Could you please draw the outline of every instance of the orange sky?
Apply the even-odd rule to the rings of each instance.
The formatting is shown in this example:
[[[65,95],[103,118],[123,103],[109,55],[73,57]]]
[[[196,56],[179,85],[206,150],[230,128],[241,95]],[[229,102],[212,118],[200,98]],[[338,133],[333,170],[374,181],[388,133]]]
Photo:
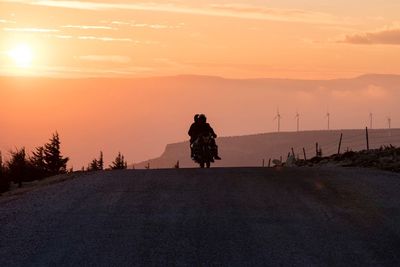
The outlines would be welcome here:
[[[34,80],[0,80],[0,150],[7,151],[13,148],[25,146],[29,149],[43,144],[56,129],[65,142],[66,154],[72,157],[72,163],[77,169],[86,164],[103,149],[108,163],[118,151],[124,152],[131,163],[161,155],[166,144],[186,140],[186,132],[194,113],[205,112],[211,119],[218,133],[223,136],[275,131],[274,115],[279,106],[283,115],[282,130],[294,130],[296,110],[302,114],[302,129],[325,129],[327,109],[332,113],[332,128],[361,128],[368,124],[368,113],[373,112],[376,117],[376,127],[385,128],[388,115],[392,117],[394,127],[398,126],[395,114],[399,114],[397,80],[380,83],[377,77],[351,81],[343,89],[334,82],[327,84],[323,81],[306,85],[299,80],[283,87],[282,81],[271,82],[268,88],[257,82],[246,84],[237,80],[220,85],[219,81],[202,80],[198,82],[177,79],[137,81],[130,84],[120,78],[167,76],[185,74],[209,75],[237,79],[263,77],[302,79],[325,79],[354,77],[367,73],[385,73],[400,74],[400,4],[399,0],[333,1],[309,0],[231,0],[209,1],[178,0],[170,1],[58,1],[2,0],[0,6],[0,76],[38,76],[52,79]],[[113,80],[55,80],[54,78],[83,78],[112,76]],[[210,90],[206,96],[201,93],[204,87]]]
[[[74,77],[97,76],[144,76],[186,74],[203,74],[237,78],[260,77],[317,78],[351,77],[366,73],[400,73],[400,23],[398,17],[400,13],[400,2],[396,0],[368,0],[359,2],[339,0],[335,1],[305,0],[199,1],[183,0],[167,1],[49,1],[8,0],[0,2],[0,73],[4,75],[28,75]],[[21,43],[30,47],[33,61],[26,67],[16,66],[15,59],[10,58],[10,52]]]
[[[190,76],[138,79],[99,78],[85,79],[23,78],[0,78],[0,149],[8,157],[8,151],[25,146],[28,151],[45,143],[54,131],[58,131],[61,138],[63,152],[72,158],[70,164],[76,168],[87,165],[102,149],[107,165],[120,150],[131,163],[160,156],[166,145],[170,143],[188,140],[187,132],[195,113],[205,113],[218,136],[230,136],[277,131],[277,121],[273,120],[279,107],[282,116],[281,131],[296,131],[296,111],[301,115],[300,130],[316,130],[327,129],[327,111],[331,114],[330,129],[359,129],[369,126],[369,114],[373,112],[373,128],[388,128],[387,118],[391,116],[393,128],[399,127],[400,106],[398,105],[400,76],[378,75],[369,75],[354,79],[325,81],[277,80],[273,79],[249,80],[230,80],[212,77]]]

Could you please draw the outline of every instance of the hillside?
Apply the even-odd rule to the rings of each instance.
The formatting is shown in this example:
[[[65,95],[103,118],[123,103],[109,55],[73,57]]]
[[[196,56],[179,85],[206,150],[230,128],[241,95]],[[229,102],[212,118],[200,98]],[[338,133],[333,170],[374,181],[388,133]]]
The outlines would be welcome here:
[[[285,160],[292,147],[297,157],[304,159],[303,148],[305,148],[307,158],[315,157],[315,145],[317,141],[322,150],[324,156],[328,156],[337,152],[341,132],[343,135],[341,151],[351,150],[356,151],[366,149],[366,140],[365,129],[361,130],[341,130],[319,131],[285,132],[229,137],[223,137],[216,139],[220,149],[220,154],[223,160],[217,162],[212,166],[225,167],[256,166],[262,166],[263,158],[267,166],[269,159],[280,159],[281,156]],[[190,158],[189,142],[181,142],[167,145],[163,154],[158,158],[135,164],[135,168],[144,168],[149,164],[151,168],[172,168],[178,160],[181,167],[196,167]],[[400,145],[400,129],[373,129],[369,131],[369,138],[370,148],[378,148],[383,145]]]

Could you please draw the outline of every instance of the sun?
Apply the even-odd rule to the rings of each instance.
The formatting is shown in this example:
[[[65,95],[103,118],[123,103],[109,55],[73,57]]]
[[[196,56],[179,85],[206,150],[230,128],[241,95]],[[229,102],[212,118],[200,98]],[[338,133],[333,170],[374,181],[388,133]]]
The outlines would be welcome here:
[[[13,60],[16,66],[22,68],[27,68],[31,66],[33,58],[33,53],[31,48],[29,45],[21,43],[16,46],[8,52],[9,57]]]

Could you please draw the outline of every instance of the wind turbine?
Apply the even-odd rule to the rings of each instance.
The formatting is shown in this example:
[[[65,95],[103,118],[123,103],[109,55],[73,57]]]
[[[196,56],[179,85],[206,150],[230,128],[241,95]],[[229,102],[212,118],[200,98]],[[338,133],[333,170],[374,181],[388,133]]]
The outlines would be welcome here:
[[[370,123],[370,129],[372,129],[373,121],[373,113],[371,112],[369,113]]]
[[[330,130],[330,115],[331,115],[329,111],[328,111],[326,115],[327,119],[327,122],[328,130]]]
[[[278,128],[278,132],[280,132],[280,127],[281,115],[279,111],[279,107],[277,110],[277,114],[274,118],[274,120],[277,120],[278,126],[277,124]]]
[[[297,132],[299,132],[299,125],[300,119],[300,115],[297,111],[296,113],[296,116],[295,117],[297,121]]]
[[[389,137],[391,137],[392,136],[391,131],[391,123],[392,121],[391,116],[388,116],[387,118],[388,126],[388,130],[389,128],[388,133]]]

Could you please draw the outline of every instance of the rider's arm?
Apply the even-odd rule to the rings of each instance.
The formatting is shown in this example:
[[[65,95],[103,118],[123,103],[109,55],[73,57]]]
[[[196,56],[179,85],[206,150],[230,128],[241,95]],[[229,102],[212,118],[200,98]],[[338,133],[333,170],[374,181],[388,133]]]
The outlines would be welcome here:
[[[188,130],[188,135],[192,137],[194,134],[194,127],[193,123],[190,127],[189,132]]]
[[[213,129],[210,125],[208,125],[209,127],[209,131],[213,136],[215,139],[217,136]]]

